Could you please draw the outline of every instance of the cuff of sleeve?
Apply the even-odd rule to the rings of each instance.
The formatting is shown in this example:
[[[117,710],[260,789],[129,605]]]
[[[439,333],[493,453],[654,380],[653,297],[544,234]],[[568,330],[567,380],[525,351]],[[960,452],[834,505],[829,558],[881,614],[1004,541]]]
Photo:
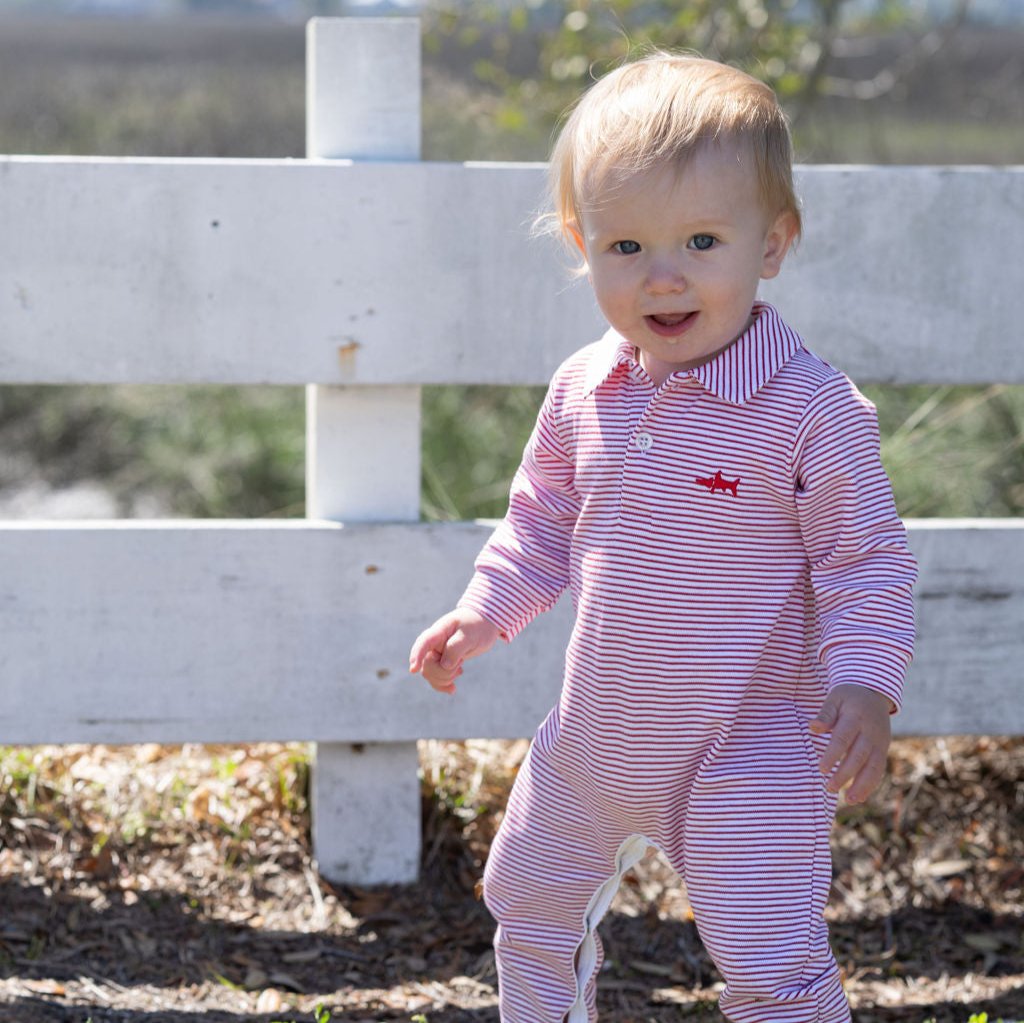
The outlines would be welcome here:
[[[501,638],[508,643],[535,617],[526,603],[513,591],[507,587],[501,586],[497,580],[481,570],[477,570],[463,595],[458,602],[458,606],[469,608],[486,618],[499,628]]]
[[[904,678],[910,658],[905,651],[875,644],[868,646],[852,643],[838,643],[822,651],[822,658],[827,671],[829,691],[841,684],[854,684],[861,685],[880,693],[893,702],[895,714],[901,709]]]

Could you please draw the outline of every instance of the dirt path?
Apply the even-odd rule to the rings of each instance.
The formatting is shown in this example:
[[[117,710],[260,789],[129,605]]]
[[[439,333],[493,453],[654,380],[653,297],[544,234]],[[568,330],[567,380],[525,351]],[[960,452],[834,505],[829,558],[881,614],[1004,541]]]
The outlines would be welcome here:
[[[490,920],[472,890],[523,745],[495,743],[424,745],[425,876],[419,885],[375,889],[331,888],[315,875],[307,843],[305,750],[299,747],[76,747],[0,751],[0,1020],[21,1023],[190,1023],[311,1023],[320,1003],[336,1023],[425,1019],[430,1023],[497,1023]],[[1024,1019],[1024,754],[1020,741],[901,741],[894,746],[891,779],[870,807],[845,810],[835,835],[836,885],[828,916],[858,1023],[924,1022],[965,1023],[971,1011],[987,1010],[991,1019]],[[689,1018],[714,1020],[718,977],[701,949],[683,890],[661,861],[652,857],[628,877],[603,930],[609,962],[601,984],[602,1023],[666,1023]]]

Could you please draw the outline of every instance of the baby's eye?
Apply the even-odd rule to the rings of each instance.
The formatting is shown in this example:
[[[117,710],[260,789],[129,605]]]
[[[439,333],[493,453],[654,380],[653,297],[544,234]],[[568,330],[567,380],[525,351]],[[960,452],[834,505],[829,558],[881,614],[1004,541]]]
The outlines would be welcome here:
[[[641,249],[640,243],[630,240],[624,240],[615,243],[612,247],[614,251],[624,255],[630,255],[638,253]]]
[[[712,235],[706,234],[696,234],[691,240],[690,244],[693,249],[700,251],[706,251],[712,248],[715,243],[715,239]]]

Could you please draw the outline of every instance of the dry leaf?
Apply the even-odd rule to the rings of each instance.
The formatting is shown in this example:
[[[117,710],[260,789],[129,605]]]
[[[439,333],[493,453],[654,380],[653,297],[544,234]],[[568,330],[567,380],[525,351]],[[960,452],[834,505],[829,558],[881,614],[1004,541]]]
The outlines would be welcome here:
[[[950,859],[937,861],[920,863],[916,865],[922,875],[935,878],[947,877],[962,873],[970,868],[972,862],[964,859]]]
[[[312,962],[320,958],[323,949],[316,947],[312,948],[288,953],[281,955],[281,961],[289,963],[305,963]]]
[[[273,1013],[281,1010],[283,1006],[283,1000],[280,992],[273,988],[269,988],[262,991],[257,1000],[256,1009],[257,1013]]]
[[[64,985],[56,981],[50,980],[25,980],[20,983],[27,988],[35,993],[40,994],[59,996],[64,996],[66,992]]]
[[[633,960],[628,964],[633,970],[642,974],[660,977],[682,980],[683,979],[676,971],[674,967],[662,964]]]

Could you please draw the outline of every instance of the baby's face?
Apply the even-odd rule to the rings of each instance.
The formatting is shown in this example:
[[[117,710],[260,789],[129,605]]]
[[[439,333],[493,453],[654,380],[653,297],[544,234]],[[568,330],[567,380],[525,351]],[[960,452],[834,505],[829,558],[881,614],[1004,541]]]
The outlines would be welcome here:
[[[711,144],[700,149],[683,170],[664,164],[599,190],[589,198],[583,217],[582,240],[597,301],[610,325],[639,349],[643,365],[658,384],[674,371],[697,367],[733,342],[749,325],[759,279],[776,276],[795,232],[794,218],[785,214],[773,219],[762,208],[752,156],[734,144]]]

